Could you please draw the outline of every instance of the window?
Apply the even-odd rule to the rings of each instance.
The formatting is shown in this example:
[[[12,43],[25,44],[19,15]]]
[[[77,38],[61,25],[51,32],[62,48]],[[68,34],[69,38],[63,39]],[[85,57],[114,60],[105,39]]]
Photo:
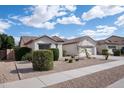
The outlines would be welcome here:
[[[52,44],[38,44],[39,49],[46,49],[50,48],[50,45]]]
[[[116,49],[116,46],[108,46],[108,48],[112,49]]]

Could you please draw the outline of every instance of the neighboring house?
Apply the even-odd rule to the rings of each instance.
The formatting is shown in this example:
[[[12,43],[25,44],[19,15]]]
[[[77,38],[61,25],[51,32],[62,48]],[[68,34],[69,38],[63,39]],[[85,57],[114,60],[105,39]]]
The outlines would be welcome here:
[[[66,40],[63,45],[63,50],[65,51],[66,55],[76,55],[80,57],[86,56],[84,49],[88,49],[87,50],[90,55],[96,55],[96,41],[95,41],[91,38],[88,36],[82,36],[84,37],[73,38],[75,39]]]
[[[21,47],[28,47],[32,49],[33,50],[47,49],[52,48],[58,48],[59,50],[59,58],[61,58],[63,54],[62,47],[62,45],[64,41],[60,38],[56,36],[50,37],[45,35],[40,37],[28,36],[22,36],[20,40],[19,45]]]
[[[104,40],[101,40],[97,41],[97,52],[98,54],[102,54],[102,50],[104,49],[108,49],[110,54],[113,54],[113,49],[120,49],[124,47],[124,37],[116,36],[112,36]]]

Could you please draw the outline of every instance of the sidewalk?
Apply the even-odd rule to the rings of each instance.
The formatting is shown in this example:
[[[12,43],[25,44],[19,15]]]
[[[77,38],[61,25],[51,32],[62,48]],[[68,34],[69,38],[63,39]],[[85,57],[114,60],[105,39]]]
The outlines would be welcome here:
[[[77,69],[65,71],[51,74],[38,77],[28,79],[17,81],[12,82],[3,84],[0,84],[0,87],[5,88],[40,88],[49,86],[55,84],[63,82],[69,80],[83,76],[84,76],[97,72],[108,69],[119,66],[124,65],[124,64],[123,60],[119,60],[119,61],[104,63],[104,64],[95,65],[87,67],[85,67]]]
[[[120,80],[119,80],[116,82],[108,86],[107,88],[124,88],[124,78]]]

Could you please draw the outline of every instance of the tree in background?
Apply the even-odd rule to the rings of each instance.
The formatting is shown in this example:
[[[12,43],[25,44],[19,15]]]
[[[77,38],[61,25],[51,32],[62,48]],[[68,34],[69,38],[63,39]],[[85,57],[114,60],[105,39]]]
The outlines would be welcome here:
[[[2,46],[2,41],[0,36],[0,50]]]
[[[6,44],[7,48],[8,49],[12,49],[15,45],[14,38],[12,36],[8,36],[6,39],[6,42],[7,46]]]
[[[0,49],[10,49],[14,48],[15,44],[14,39],[12,36],[9,36],[5,34],[0,34]]]
[[[6,49],[6,41],[7,35],[5,34],[0,34],[1,42],[1,49]]]

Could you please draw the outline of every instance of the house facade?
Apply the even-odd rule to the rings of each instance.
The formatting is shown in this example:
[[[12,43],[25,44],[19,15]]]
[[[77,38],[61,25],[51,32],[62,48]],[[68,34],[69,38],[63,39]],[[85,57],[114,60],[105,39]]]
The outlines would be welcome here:
[[[45,35],[40,37],[26,36],[22,36],[20,40],[19,45],[21,47],[28,47],[32,49],[32,50],[36,50],[52,48],[58,48],[59,50],[59,58],[62,58],[63,56],[63,50],[65,55],[72,55],[82,57],[86,56],[85,52],[85,48],[86,49],[90,56],[91,55],[102,54],[102,50],[104,49],[108,49],[110,54],[113,54],[113,49],[119,49],[124,48],[124,37],[114,36],[112,36],[104,40],[101,40],[97,41],[97,42],[88,36],[85,36],[72,39],[66,40],[64,40],[56,36],[50,37]]]
[[[32,49],[33,50],[50,49],[48,48],[58,48],[59,50],[59,58],[61,58],[63,54],[62,45],[64,41],[60,38],[56,36],[51,37],[44,35],[45,36],[38,37],[26,36],[22,36],[20,40],[19,46],[22,47],[28,47]]]
[[[83,36],[83,37],[76,38],[65,41],[63,45],[63,50],[65,51],[65,55],[75,55],[81,57],[87,56],[86,55],[84,49],[87,49],[87,51],[89,54],[90,55],[96,55],[96,51],[97,53],[96,48],[96,41],[95,41],[91,38],[87,36]]]
[[[97,48],[97,54],[102,54],[102,50],[104,49],[108,49],[108,52],[111,54],[113,54],[113,50],[116,49],[122,49],[124,46],[124,37],[116,36],[112,36],[104,40],[101,40],[97,41],[97,46],[96,44]]]

